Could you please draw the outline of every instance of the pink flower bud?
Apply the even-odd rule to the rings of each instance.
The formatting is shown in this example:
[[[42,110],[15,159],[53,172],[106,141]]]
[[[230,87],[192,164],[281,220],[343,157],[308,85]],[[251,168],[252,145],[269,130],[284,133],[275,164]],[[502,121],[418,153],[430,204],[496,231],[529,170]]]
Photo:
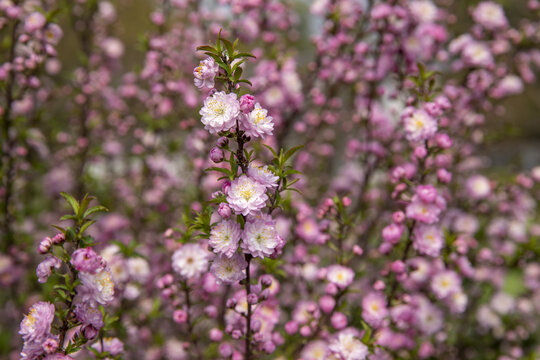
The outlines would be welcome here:
[[[240,106],[241,111],[245,114],[247,114],[251,112],[254,108],[255,104],[255,99],[252,95],[246,94],[242,96],[241,96],[239,100]]]
[[[394,222],[398,223],[398,224],[403,222],[405,220],[405,216],[404,212],[400,211],[397,211],[393,213],[392,217]]]
[[[294,321],[290,321],[285,324],[285,330],[287,333],[287,334],[291,335],[297,332],[298,330],[298,323]]]
[[[363,250],[360,246],[356,245],[354,245],[353,248],[353,253],[358,256],[361,256],[363,254]]]
[[[427,154],[427,150],[426,148],[422,146],[419,146],[414,149],[414,155],[416,158],[423,159]]]
[[[230,207],[227,203],[220,203],[218,210],[218,213],[221,217],[225,219],[229,218],[232,214],[232,211]]]
[[[452,146],[452,141],[450,137],[446,134],[437,134],[435,138],[436,142],[438,146],[444,149],[448,149],[449,148]]]
[[[326,313],[329,313],[334,309],[335,305],[335,299],[331,296],[327,295],[323,295],[319,300],[319,305],[322,311]]]
[[[334,328],[338,330],[340,330],[346,327],[347,325],[347,319],[345,315],[340,312],[336,312],[332,315],[331,319],[331,323]]]
[[[213,305],[208,305],[210,306],[205,307],[204,311],[207,316],[211,318],[216,318],[218,315],[218,311],[217,307]]]
[[[385,289],[385,283],[381,280],[377,280],[373,285],[373,289],[377,291],[381,291]]]
[[[48,253],[52,245],[52,241],[50,237],[45,237],[40,243],[38,247],[38,249],[39,253],[44,254]]]
[[[173,321],[179,324],[185,323],[187,320],[187,315],[186,311],[182,310],[177,310],[173,312]]]
[[[221,356],[225,358],[229,358],[232,354],[233,352],[233,348],[231,344],[227,343],[221,343],[219,347],[219,352]]]
[[[332,283],[328,283],[325,290],[326,294],[331,295],[336,295],[338,291],[338,289],[336,285]]]
[[[300,328],[300,334],[305,337],[307,337],[311,335],[312,331],[309,327],[305,325]]]
[[[254,305],[258,303],[258,296],[256,294],[252,293],[250,293],[249,295],[248,293],[247,300],[248,304]]]
[[[400,260],[395,260],[391,265],[391,269],[394,273],[399,274],[404,272],[406,268],[406,266],[404,262]]]
[[[220,330],[216,328],[212,328],[209,332],[209,338],[213,341],[218,342],[222,340],[223,336],[223,332]]]
[[[224,155],[223,150],[222,150],[218,147],[213,147],[210,152],[210,159],[215,163],[219,163],[223,161],[224,157]]]

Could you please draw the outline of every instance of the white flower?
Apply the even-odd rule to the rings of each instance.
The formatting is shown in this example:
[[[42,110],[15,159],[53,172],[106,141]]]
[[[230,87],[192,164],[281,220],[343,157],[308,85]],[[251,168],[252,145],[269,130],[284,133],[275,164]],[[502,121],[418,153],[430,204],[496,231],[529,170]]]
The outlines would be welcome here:
[[[127,264],[128,272],[133,279],[140,282],[144,282],[148,277],[150,273],[150,268],[148,263],[145,259],[138,257],[134,258],[127,259]]]
[[[416,313],[416,319],[418,328],[423,332],[428,335],[433,334],[439,330],[440,330],[443,325],[443,315],[441,311],[426,300],[418,309]]]
[[[219,282],[228,283],[233,283],[241,280],[246,278],[246,274],[244,270],[247,268],[247,263],[243,255],[236,253],[231,257],[217,256],[213,262],[210,270]]]
[[[466,187],[468,191],[468,195],[475,199],[480,199],[485,198],[490,195],[491,191],[491,185],[489,181],[485,176],[479,175],[474,175],[467,179],[466,183]]]
[[[173,270],[183,277],[188,278],[198,277],[207,270],[208,262],[208,252],[199,245],[197,244],[186,244],[179,249],[176,250],[172,256],[172,264]]]
[[[197,88],[202,89],[203,87],[210,88],[214,88],[214,79],[219,71],[219,67],[212,57],[208,57],[208,58],[200,62],[198,67],[195,68],[193,72],[194,76],[194,83]]]
[[[251,165],[248,170],[247,175],[251,178],[268,188],[272,188],[276,187],[279,177],[274,174],[271,170],[269,170],[267,166],[255,166]]]
[[[237,213],[246,216],[252,212],[258,211],[264,207],[268,198],[265,192],[266,190],[265,186],[252,179],[247,176],[241,176],[233,181],[229,190],[227,198],[227,201],[232,209]]]
[[[506,293],[502,292],[498,292],[498,293],[494,295],[490,302],[491,308],[496,312],[501,315],[505,315],[511,312],[515,309],[516,303],[514,298],[510,295]]]
[[[409,7],[413,16],[418,22],[425,23],[430,23],[436,20],[438,8],[429,0],[417,0],[419,1],[414,1],[410,3]]]
[[[242,125],[242,130],[244,130],[248,136],[253,137],[262,137],[265,135],[272,135],[273,130],[274,126],[272,117],[267,115],[268,111],[265,109],[261,108],[260,104],[256,103],[254,109],[247,115],[243,118]]]
[[[449,271],[443,271],[435,275],[431,283],[431,287],[436,296],[440,299],[445,298],[454,293],[461,291],[461,281],[458,275],[453,271],[447,270]]]
[[[351,284],[354,279],[354,271],[347,267],[339,265],[333,265],[328,268],[327,275],[327,280],[341,288],[347,287]]]
[[[279,236],[275,228],[275,224],[262,219],[256,219],[246,223],[244,228],[242,248],[243,248],[245,252],[249,253],[253,256],[263,258],[272,255],[275,249],[280,243]]]
[[[465,311],[468,301],[468,296],[462,291],[458,291],[454,293],[448,298],[450,305],[450,307],[454,313],[462,313]]]
[[[432,137],[436,133],[437,129],[437,121],[426,112],[423,110],[414,110],[410,115],[406,116],[404,120],[405,124],[405,128],[406,136],[409,141],[421,141],[426,140]]]
[[[108,268],[106,268],[95,274],[80,272],[78,275],[81,282],[77,291],[84,301],[88,301],[91,303],[96,302],[103,305],[106,305],[114,300],[114,285],[111,274]]]
[[[508,24],[504,11],[501,5],[491,1],[484,1],[479,4],[476,8],[473,13],[473,17],[475,21],[484,27],[488,29],[495,29],[507,26]]]
[[[337,355],[338,355],[339,359],[348,360],[362,360],[366,359],[369,353],[368,347],[364,344],[350,331],[345,331],[338,334],[336,339],[331,342],[329,346],[329,350]]]
[[[128,280],[129,275],[125,260],[122,256],[115,256],[107,263],[111,273],[114,282],[118,284],[122,283]]]
[[[330,358],[327,356],[328,350],[328,346],[326,342],[321,340],[316,340],[307,344],[304,348],[301,354],[301,358],[307,360],[325,360]]]
[[[227,220],[221,222],[217,225],[211,230],[211,235],[209,239],[209,244],[213,249],[216,254],[220,254],[229,258],[233,256],[236,251],[238,247],[238,244],[241,239],[242,231],[240,225],[236,222],[231,220]]]
[[[474,66],[485,67],[490,66],[493,62],[493,58],[491,53],[487,45],[483,43],[476,41],[469,41],[464,47],[462,55],[465,61],[469,64]]]
[[[204,107],[199,111],[202,116],[201,122],[205,125],[205,129],[209,131],[212,134],[228,130],[235,126],[237,117],[240,113],[240,107],[235,93],[227,94],[224,92],[216,92],[211,96],[207,97],[204,102]]]

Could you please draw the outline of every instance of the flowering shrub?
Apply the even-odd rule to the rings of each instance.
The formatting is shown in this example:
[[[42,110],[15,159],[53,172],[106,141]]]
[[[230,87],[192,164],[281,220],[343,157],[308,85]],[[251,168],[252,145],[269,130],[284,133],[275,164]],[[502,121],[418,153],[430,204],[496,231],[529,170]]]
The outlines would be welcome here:
[[[540,5],[539,1],[375,0],[149,0],[145,2],[106,1],[0,0],[0,116],[1,120],[0,247],[0,317],[0,357],[31,359],[348,359],[535,359],[540,357],[540,229],[539,222],[540,170],[535,149],[523,152],[519,141],[500,151],[502,144],[527,131],[521,120],[533,111],[540,57]],[[94,193],[106,207],[91,204]]]

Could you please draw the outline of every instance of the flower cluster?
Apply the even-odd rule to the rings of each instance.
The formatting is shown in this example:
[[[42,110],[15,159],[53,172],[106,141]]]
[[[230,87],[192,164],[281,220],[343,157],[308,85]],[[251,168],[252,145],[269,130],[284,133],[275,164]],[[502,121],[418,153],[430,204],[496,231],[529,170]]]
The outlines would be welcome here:
[[[89,242],[91,238],[86,237],[81,229],[85,229],[94,222],[89,218],[91,214],[106,210],[103,206],[88,207],[92,198],[86,197],[79,203],[72,196],[64,193],[64,197],[73,208],[74,214],[64,216],[75,221],[77,227],[64,229],[52,238],[46,237],[39,243],[39,252],[48,256],[37,267],[38,282],[45,283],[51,275],[56,274],[64,277],[65,283],[54,285],[57,305],[42,301],[34,304],[21,322],[19,333],[24,341],[21,358],[31,360],[40,359],[45,355],[47,359],[71,359],[68,355],[81,349],[83,345],[96,339],[105,325],[103,312],[98,306],[111,304],[114,300],[114,284],[106,261],[89,246],[83,247],[82,242]],[[57,333],[53,333],[52,326],[55,319],[55,313],[58,313],[59,324]],[[68,253],[69,243],[74,243],[76,249],[70,254]],[[54,254],[62,253],[61,259]],[[69,272],[62,273],[64,266]],[[76,234],[73,229],[78,229]]]

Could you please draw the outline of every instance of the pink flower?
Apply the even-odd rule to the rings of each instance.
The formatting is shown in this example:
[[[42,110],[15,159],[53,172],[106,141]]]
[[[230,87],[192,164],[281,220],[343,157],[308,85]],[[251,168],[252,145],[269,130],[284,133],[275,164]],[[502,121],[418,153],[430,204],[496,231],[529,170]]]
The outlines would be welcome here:
[[[354,278],[354,271],[347,267],[340,265],[331,265],[327,270],[327,279],[332,283],[343,289],[349,286],[353,282]]]
[[[439,205],[435,203],[428,203],[421,201],[417,195],[412,197],[412,201],[406,208],[406,213],[407,217],[418,221],[427,224],[431,224],[435,223],[439,220],[439,216],[442,210],[443,202]]]
[[[430,116],[426,111],[422,110],[406,110],[403,117],[406,136],[407,139],[414,142],[428,140],[436,134],[438,128],[436,119]]]
[[[362,316],[367,323],[374,327],[379,327],[382,321],[388,314],[388,310],[386,306],[386,300],[384,296],[379,293],[371,292],[363,298],[362,303],[362,310],[363,308]]]
[[[334,340],[329,344],[329,349],[332,354],[336,355],[338,359],[351,360],[362,360],[366,359],[369,354],[369,350],[367,346],[361,342],[357,335],[352,331],[344,330],[338,334]]]
[[[224,283],[234,283],[244,279],[246,276],[245,270],[247,267],[247,263],[243,255],[236,253],[231,257],[219,256],[215,258],[210,269],[211,273],[215,276],[218,281]]]
[[[438,226],[434,225],[428,225],[418,224],[415,228],[413,236],[413,245],[416,250],[421,253],[430,256],[435,257],[439,256],[440,252],[444,245],[444,238],[442,230]]]
[[[394,223],[391,224],[383,228],[382,233],[383,240],[392,244],[397,244],[399,241],[403,233],[404,229],[402,225]]]
[[[46,23],[46,19],[44,15],[39,12],[33,12],[27,16],[24,23],[24,27],[27,32],[33,32],[42,28]]]
[[[474,199],[481,199],[485,198],[489,196],[491,192],[491,185],[489,181],[485,176],[479,175],[474,175],[467,179],[466,184],[466,188],[468,192],[469,196],[470,196]]]
[[[51,275],[53,267],[54,268],[59,269],[62,263],[61,260],[54,256],[49,256],[37,266],[36,273],[38,277],[38,281],[41,283],[45,283],[50,275]]]
[[[92,347],[100,352],[108,352],[113,356],[114,356],[118,355],[124,351],[124,347],[122,341],[117,338],[113,338],[107,337],[103,339],[103,342],[99,341],[92,345]],[[103,344],[103,348],[102,346],[101,344]]]
[[[91,246],[86,248],[78,249],[73,252],[70,262],[78,271],[94,274],[105,267],[105,262],[102,257],[95,253]]]
[[[214,253],[230,258],[231,258],[236,251],[242,235],[242,231],[239,224],[235,221],[231,220],[227,220],[221,222],[211,230],[211,235],[209,239],[209,245],[212,246]]]
[[[482,67],[488,67],[493,64],[493,57],[491,52],[488,46],[482,42],[474,41],[470,41],[465,45],[462,53],[463,59],[466,63],[473,66]]]
[[[279,177],[275,175],[273,171],[267,168],[269,166],[255,166],[251,165],[248,170],[247,175],[254,180],[258,182],[268,188],[273,188],[277,187],[277,183],[279,179]]]
[[[114,285],[110,271],[106,267],[95,274],[83,272],[78,273],[81,283],[77,288],[78,295],[83,301],[87,301],[91,303],[98,303],[104,305],[108,304],[114,300]]]
[[[501,5],[496,3],[492,1],[484,1],[479,4],[474,10],[472,14],[475,21],[482,26],[487,29],[493,30],[506,27],[508,24],[508,22],[503,9]]]
[[[443,299],[454,293],[461,291],[461,280],[457,274],[453,271],[448,270],[437,273],[433,278],[431,284],[431,288],[435,294],[439,299]]]
[[[228,94],[222,91],[221,92],[217,92],[205,99],[203,108],[199,112],[202,117],[201,122],[205,125],[205,129],[209,131],[212,134],[229,130],[235,126],[237,117],[240,113],[240,109],[236,94],[232,93]]]
[[[254,109],[250,113],[246,115],[241,118],[241,129],[245,131],[246,135],[253,137],[264,137],[264,135],[272,135],[273,130],[274,126],[272,117],[267,115],[268,111],[265,109],[261,108],[260,104],[256,102]]]
[[[275,249],[280,245],[280,239],[275,227],[275,223],[264,219],[254,219],[254,220],[246,222],[243,235],[242,249],[253,256],[262,258],[270,256],[274,253]]]
[[[200,62],[198,66],[193,70],[194,79],[194,83],[196,87],[200,89],[205,88],[210,89],[214,87],[214,80],[219,71],[219,67],[213,58],[209,57],[204,60]]]
[[[268,198],[265,186],[252,179],[247,176],[241,176],[232,182],[231,186],[228,192],[227,201],[232,209],[238,214],[246,216],[252,212],[256,212],[262,209],[265,205]]]
[[[51,329],[51,325],[55,315],[55,309],[54,305],[48,302],[36,302],[30,309],[29,313],[25,316],[20,325],[20,329],[19,333],[26,342],[33,342],[47,335]]]
[[[183,277],[186,278],[195,278],[200,276],[207,271],[208,263],[208,257],[209,253],[198,244],[186,244],[172,254],[172,266],[173,270]]]

